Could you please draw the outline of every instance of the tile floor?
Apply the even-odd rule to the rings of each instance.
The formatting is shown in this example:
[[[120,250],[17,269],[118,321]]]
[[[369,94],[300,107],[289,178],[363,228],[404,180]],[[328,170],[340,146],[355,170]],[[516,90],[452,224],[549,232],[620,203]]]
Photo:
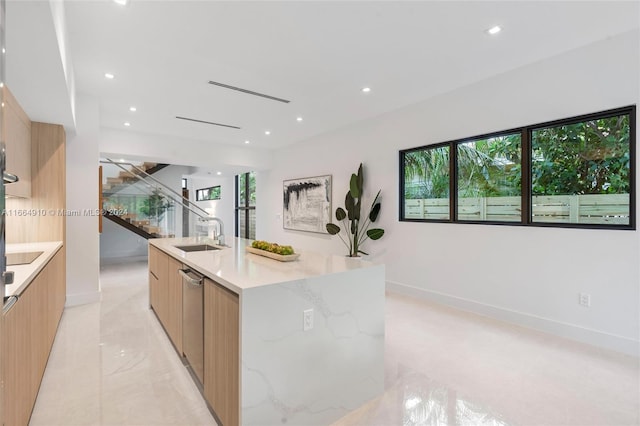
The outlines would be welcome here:
[[[192,379],[180,360],[154,315],[148,308],[147,262],[136,263],[112,265],[101,269],[102,302],[67,308],[63,315],[32,416],[30,425],[62,426],[83,425],[216,425]]]
[[[640,425],[640,360],[441,306],[395,294],[388,294],[386,311],[385,393],[337,422],[336,426],[365,425],[369,426],[404,425]],[[146,262],[107,266],[101,270],[102,302],[65,309],[32,417],[30,425],[215,425],[198,391],[148,306]]]

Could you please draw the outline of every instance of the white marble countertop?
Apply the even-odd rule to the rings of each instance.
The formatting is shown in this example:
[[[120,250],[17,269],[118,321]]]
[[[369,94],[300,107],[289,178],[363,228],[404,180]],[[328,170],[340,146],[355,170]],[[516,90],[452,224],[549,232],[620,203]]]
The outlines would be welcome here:
[[[334,274],[356,269],[372,267],[374,263],[360,259],[354,259],[344,256],[323,254],[307,251],[295,251],[301,255],[297,260],[289,262],[282,262],[258,255],[246,252],[244,248],[254,240],[239,238],[228,238],[226,242],[229,246],[220,250],[193,252],[185,252],[176,248],[175,245],[203,244],[217,245],[214,240],[204,237],[188,237],[182,238],[150,239],[149,243],[197,271],[238,294],[245,290],[263,286],[299,280],[315,276]]]
[[[14,283],[5,286],[5,297],[15,295],[20,295],[43,268],[53,257],[63,245],[62,241],[54,241],[52,242],[22,243],[16,244],[6,244],[6,253],[15,253],[41,251],[44,252],[31,263],[24,265],[15,265],[7,266],[7,271],[14,271]]]

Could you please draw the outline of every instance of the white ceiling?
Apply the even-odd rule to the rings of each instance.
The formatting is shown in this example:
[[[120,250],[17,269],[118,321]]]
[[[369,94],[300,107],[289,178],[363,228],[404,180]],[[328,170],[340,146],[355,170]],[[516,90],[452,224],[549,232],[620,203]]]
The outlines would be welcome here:
[[[234,1],[150,1],[132,0],[124,7],[108,0],[100,1],[69,1],[65,3],[69,46],[75,72],[76,91],[99,98],[101,126],[125,130],[124,122],[132,123],[126,130],[237,145],[249,139],[252,147],[279,148],[349,124],[370,118],[495,75],[638,27],[638,1],[565,1],[466,1],[339,1],[256,2]],[[209,85],[209,79],[290,100],[285,104]],[[239,130],[177,120],[176,115],[238,126]],[[484,31],[497,23],[505,29],[494,37]],[[115,80],[104,79],[104,72],[114,73]],[[371,86],[371,93],[361,93],[363,86]],[[13,23],[28,28],[29,21]],[[133,105],[139,109],[133,114],[128,108]]]

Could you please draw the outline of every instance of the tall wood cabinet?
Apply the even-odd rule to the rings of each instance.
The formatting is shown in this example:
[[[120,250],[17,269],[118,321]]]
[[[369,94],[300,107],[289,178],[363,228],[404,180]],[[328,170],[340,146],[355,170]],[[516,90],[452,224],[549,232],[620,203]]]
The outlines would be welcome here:
[[[65,241],[66,223],[64,214],[58,214],[66,208],[66,134],[63,126],[45,123],[31,122],[31,198],[6,198],[6,210],[33,210],[47,213],[36,216],[18,216],[12,215],[6,217],[6,243]],[[28,173],[20,179],[30,177]],[[8,184],[5,188],[11,188],[13,184]]]
[[[16,303],[3,315],[2,329],[2,369],[4,392],[3,412],[5,425],[27,425],[30,418],[64,306],[65,300],[64,252],[61,248],[23,292]]]
[[[6,145],[6,171],[16,175],[20,178],[18,182],[8,185],[5,189],[7,195],[28,198],[31,196],[31,121],[7,87],[7,85],[2,88],[4,106],[2,116],[2,139]]]

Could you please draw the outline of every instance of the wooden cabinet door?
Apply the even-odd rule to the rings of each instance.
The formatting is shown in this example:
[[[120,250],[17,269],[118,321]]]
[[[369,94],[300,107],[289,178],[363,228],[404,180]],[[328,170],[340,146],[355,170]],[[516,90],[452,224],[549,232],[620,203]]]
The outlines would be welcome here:
[[[156,313],[166,330],[168,323],[169,293],[169,256],[160,250],[157,256],[157,265],[158,293],[157,301],[158,303]]]
[[[168,267],[168,325],[167,330],[174,345],[179,354],[182,355],[182,312],[182,306],[183,302],[182,293],[182,279],[178,272],[183,266],[180,262],[169,256]]]
[[[224,426],[234,426],[239,424],[239,300],[238,295],[217,284],[209,279],[205,279],[204,324],[204,391],[206,399]]]
[[[156,277],[157,279],[158,273],[158,256],[160,252],[159,249],[156,248],[150,245],[148,247],[148,265],[149,271],[153,273]]]
[[[2,128],[3,138],[6,144],[6,171],[19,176],[19,181],[6,186],[6,195],[29,198],[31,195],[31,121],[6,86],[3,87],[4,108]]]
[[[31,319],[29,301],[20,299],[3,317],[2,369],[4,384],[4,399],[3,403],[4,409],[4,425],[27,425],[31,411],[29,401],[30,377],[30,370],[29,366],[31,347],[31,342],[29,334]]]
[[[158,288],[158,279],[151,270],[149,273],[149,302],[150,306],[157,314],[158,304],[158,297],[159,293]]]

